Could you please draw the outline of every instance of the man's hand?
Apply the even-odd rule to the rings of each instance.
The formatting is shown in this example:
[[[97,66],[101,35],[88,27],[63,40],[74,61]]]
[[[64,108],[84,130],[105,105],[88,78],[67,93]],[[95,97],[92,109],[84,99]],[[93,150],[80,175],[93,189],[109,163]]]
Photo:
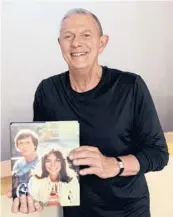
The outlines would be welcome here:
[[[70,153],[69,157],[72,161],[73,159],[73,164],[79,166],[88,166],[90,167],[80,170],[80,175],[84,175],[93,174],[98,176],[99,177],[104,179],[109,178],[116,176],[119,172],[119,168],[116,159],[112,157],[106,157],[103,155],[102,154],[97,147],[85,146],[80,146],[79,148],[75,149]]]
[[[30,196],[23,195],[19,198],[15,198],[12,204],[12,205],[11,209],[12,213],[17,213],[19,212],[27,214],[27,213],[31,213],[37,211],[39,212],[43,210],[43,206],[38,202],[34,202],[33,198]],[[10,190],[7,194],[10,199],[12,197],[12,193]]]

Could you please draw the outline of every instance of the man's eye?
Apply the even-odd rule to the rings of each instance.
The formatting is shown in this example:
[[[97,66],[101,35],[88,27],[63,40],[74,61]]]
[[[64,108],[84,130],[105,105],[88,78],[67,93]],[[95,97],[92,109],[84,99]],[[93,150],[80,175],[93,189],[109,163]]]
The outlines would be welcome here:
[[[73,36],[69,35],[64,36],[65,39],[69,39]]]
[[[84,37],[88,38],[89,36],[90,38],[90,34],[84,34]]]

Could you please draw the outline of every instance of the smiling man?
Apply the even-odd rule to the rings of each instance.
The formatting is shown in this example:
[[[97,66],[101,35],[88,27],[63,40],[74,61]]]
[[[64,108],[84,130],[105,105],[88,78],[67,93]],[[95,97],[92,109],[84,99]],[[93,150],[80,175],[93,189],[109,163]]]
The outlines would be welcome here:
[[[161,126],[149,91],[144,81],[139,75],[102,66],[98,62],[98,56],[101,54],[108,42],[108,36],[104,35],[98,18],[90,12],[83,9],[74,9],[66,14],[62,20],[60,28],[60,33],[58,41],[64,58],[68,66],[68,71],[51,77],[41,81],[35,94],[34,105],[34,121],[50,121],[77,120],[80,124],[80,142],[81,146],[70,153],[69,158],[75,166],[81,166],[80,174],[81,198],[80,207],[64,207],[64,217],[150,217],[149,193],[144,174],[150,171],[157,171],[162,169],[167,165],[168,159],[168,152],[167,147]],[[18,212],[21,201],[20,212],[24,213],[43,209],[39,206],[35,207],[32,199],[21,198],[14,201],[12,209],[13,212]]]
[[[75,12],[71,17],[69,12],[63,19],[61,24],[60,31],[59,43],[61,48],[62,54],[67,64],[69,69],[73,73],[69,73],[69,76],[72,87],[75,91],[80,92],[86,91],[93,88],[100,80],[102,72],[102,68],[98,63],[98,55],[102,52],[106,45],[108,41],[108,36],[103,35],[101,26],[97,18],[97,23],[93,16],[88,14],[83,15],[79,13],[75,14]]]
[[[67,14],[69,15],[65,16],[61,24],[59,42],[63,56],[68,65],[69,69],[77,73],[80,73],[77,71],[90,70],[92,68],[93,71],[98,70],[98,62],[97,60],[98,56],[103,50],[106,45],[108,40],[108,36],[103,35],[102,30],[98,27],[100,26],[92,16],[88,15],[83,16],[80,14],[73,14],[73,16],[68,16],[71,14]],[[92,76],[93,73],[90,72]],[[85,75],[88,76],[88,73]],[[76,75],[79,76],[79,74]]]

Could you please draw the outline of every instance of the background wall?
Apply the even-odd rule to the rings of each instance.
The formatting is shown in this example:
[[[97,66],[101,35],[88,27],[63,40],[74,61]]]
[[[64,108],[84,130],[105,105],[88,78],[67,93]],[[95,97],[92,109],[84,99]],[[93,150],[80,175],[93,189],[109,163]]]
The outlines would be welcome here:
[[[128,2],[121,1],[117,2],[68,2],[32,0],[28,1],[9,0],[3,2],[2,27],[2,100],[1,132],[2,136],[1,141],[1,154],[2,176],[10,176],[10,162],[5,160],[10,160],[9,127],[9,123],[13,121],[32,121],[32,105],[35,90],[40,81],[45,78],[62,72],[67,69],[66,65],[62,57],[57,41],[59,25],[61,19],[68,10],[75,7],[81,7],[90,10],[97,15],[103,26],[104,32],[110,36],[110,40],[106,49],[100,58],[100,63],[107,66],[137,73],[143,77],[147,84],[153,97],[159,117],[169,145],[169,150],[173,152],[173,56],[173,2]],[[173,217],[172,201],[173,189],[172,185],[173,181],[173,155],[168,166],[162,171],[154,174],[152,173],[147,174],[151,196],[151,203],[152,217]],[[10,201],[4,196],[1,197],[2,212],[10,217],[14,216],[10,211]],[[45,209],[42,214],[33,214],[33,216],[46,216],[51,214],[55,216],[57,212],[62,217],[61,211],[55,208]],[[2,187],[10,184],[10,178],[2,180]]]

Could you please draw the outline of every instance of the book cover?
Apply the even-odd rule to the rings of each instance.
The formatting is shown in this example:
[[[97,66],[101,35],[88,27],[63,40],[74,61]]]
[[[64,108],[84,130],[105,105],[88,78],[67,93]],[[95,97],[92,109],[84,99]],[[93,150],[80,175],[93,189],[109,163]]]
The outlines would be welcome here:
[[[45,206],[76,206],[80,205],[79,169],[79,167],[73,165],[68,157],[71,150],[79,147],[79,125],[77,121],[59,121],[57,122],[48,122],[12,123],[10,124],[11,146],[11,155],[12,177],[12,190],[13,198],[19,197],[23,194],[32,196],[35,201],[39,201]]]

